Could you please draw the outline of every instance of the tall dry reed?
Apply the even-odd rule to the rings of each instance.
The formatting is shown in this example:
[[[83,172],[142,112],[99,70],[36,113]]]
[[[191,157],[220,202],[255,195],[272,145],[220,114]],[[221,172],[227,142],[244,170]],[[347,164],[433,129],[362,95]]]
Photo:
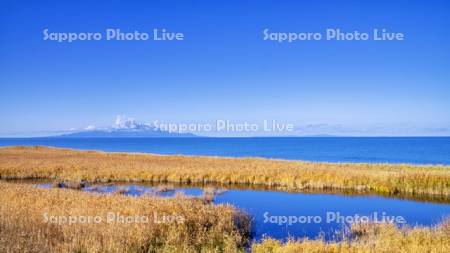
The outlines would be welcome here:
[[[140,182],[209,183],[259,185],[274,187],[295,191],[310,189],[334,189],[377,192],[387,194],[435,195],[444,198],[450,198],[450,166],[428,166],[400,164],[367,164],[321,163],[273,160],[256,158],[230,158],[171,156],[122,153],[111,153],[42,147],[7,147],[0,149],[0,178],[7,179],[32,179],[85,180],[93,182],[127,181]]]
[[[28,185],[0,182],[0,252],[119,252],[154,253],[165,252],[222,252],[227,253],[242,252],[248,239],[250,222],[249,217],[229,205],[205,205],[201,200],[184,197],[169,199],[148,196],[139,198],[116,195],[97,195],[73,190],[61,189],[43,189]]]
[[[399,228],[392,224],[355,224],[352,228],[352,233],[342,241],[338,242],[326,242],[322,240],[291,240],[285,243],[272,239],[268,238],[259,243],[252,245],[252,253],[308,253],[312,252],[317,253],[420,253],[424,252],[433,253],[446,253],[450,252],[450,220],[446,219],[443,223],[433,227],[405,227]]]

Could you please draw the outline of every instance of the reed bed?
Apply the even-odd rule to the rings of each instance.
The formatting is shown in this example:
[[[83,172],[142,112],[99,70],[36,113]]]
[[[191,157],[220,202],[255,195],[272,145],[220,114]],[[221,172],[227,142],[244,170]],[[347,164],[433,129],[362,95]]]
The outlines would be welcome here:
[[[351,227],[351,231],[345,239],[339,242],[326,242],[320,239],[312,240],[290,240],[284,243],[273,239],[267,238],[260,243],[252,245],[252,253],[355,253],[417,253],[421,252],[436,253],[446,253],[450,252],[450,218],[435,227],[405,227],[399,228],[392,224],[356,224]]]
[[[133,253],[194,253],[240,253],[249,252],[247,247],[250,233],[250,217],[228,205],[208,205],[197,199],[180,196],[170,199],[148,196],[136,198],[119,195],[96,195],[74,190],[57,188],[45,189],[23,184],[0,182],[0,252],[11,253],[43,252],[74,253],[126,252]],[[260,242],[254,242],[250,249],[252,253],[299,253],[303,252],[328,253],[402,253],[419,252],[442,253],[450,252],[450,219],[434,227],[405,227],[399,228],[391,224],[354,224],[341,241],[327,242],[320,239],[291,240],[284,242],[268,238]],[[107,213],[113,213],[125,217],[150,217],[150,223],[128,222],[124,223],[120,221],[106,222]],[[48,217],[103,217],[102,222],[76,222],[69,224],[63,221],[58,222]],[[162,222],[162,214],[166,217],[183,217],[183,222]],[[151,221],[156,212],[159,222]]]
[[[149,196],[137,198],[118,195],[96,195],[74,190],[53,188],[49,189],[38,188],[30,185],[0,182],[0,252],[90,252],[134,252],[138,253],[163,252],[221,252],[226,253],[243,252],[249,237],[250,227],[250,218],[230,205],[205,205],[202,201],[181,196],[171,199],[167,199]],[[70,223],[62,217],[76,219]],[[133,217],[129,221],[126,217]],[[143,217],[149,217],[146,221]]]
[[[170,155],[172,156],[128,153],[112,153],[92,151],[84,151],[36,146],[37,147],[8,147],[0,148],[0,179],[21,179],[84,180],[88,182],[143,182],[166,183],[188,183],[205,184],[210,183],[229,184],[258,185],[272,187],[292,191],[299,191],[311,189],[326,190],[352,190],[360,192],[374,192],[395,195],[403,194],[414,195],[431,195],[446,199],[450,198],[450,166],[412,165],[404,164],[323,163],[273,160],[257,158],[228,158]]]

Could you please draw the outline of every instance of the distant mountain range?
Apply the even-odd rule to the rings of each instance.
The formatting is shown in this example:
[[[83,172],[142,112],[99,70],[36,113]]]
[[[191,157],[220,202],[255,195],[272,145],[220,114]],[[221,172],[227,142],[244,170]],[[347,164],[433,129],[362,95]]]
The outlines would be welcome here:
[[[191,133],[174,133],[166,131],[161,130],[156,128],[150,124],[138,122],[130,118],[126,118],[122,116],[117,116],[114,126],[102,128],[97,128],[94,126],[87,126],[84,130],[76,132],[54,136],[57,137],[74,137],[78,138],[83,137],[87,138],[100,137],[110,138],[113,137],[198,137]]]

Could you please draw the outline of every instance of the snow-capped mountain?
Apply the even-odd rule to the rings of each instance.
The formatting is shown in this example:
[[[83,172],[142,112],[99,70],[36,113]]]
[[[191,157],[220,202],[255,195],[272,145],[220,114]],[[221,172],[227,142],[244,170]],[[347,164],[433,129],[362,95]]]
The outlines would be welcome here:
[[[135,119],[131,118],[126,118],[125,116],[119,115],[116,118],[114,125],[112,127],[113,130],[133,130],[137,131],[142,130],[154,130],[154,127],[150,124],[137,122]]]
[[[196,137],[196,135],[189,133],[173,133],[161,130],[156,128],[151,124],[138,122],[135,119],[126,117],[121,115],[118,115],[113,125],[109,127],[98,128],[92,125],[88,126],[82,131],[72,133],[68,134],[60,135],[60,137]]]

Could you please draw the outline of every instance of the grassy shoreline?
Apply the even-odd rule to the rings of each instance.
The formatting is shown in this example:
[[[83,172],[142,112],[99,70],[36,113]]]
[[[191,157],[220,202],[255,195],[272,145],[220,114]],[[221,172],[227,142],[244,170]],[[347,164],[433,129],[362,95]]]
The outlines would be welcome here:
[[[450,166],[409,165],[405,164],[366,164],[324,163],[285,161],[256,158],[231,158],[155,155],[145,154],[113,153],[44,147],[4,147],[0,148],[0,179],[37,179],[60,180],[86,180],[90,182],[103,182],[206,183],[253,185],[272,187],[290,191],[299,191],[311,189],[324,190],[350,190],[360,192],[372,192],[386,195],[398,195],[402,194],[435,196],[442,199],[450,199]]]
[[[349,230],[349,236],[338,242],[325,242],[321,240],[312,240],[308,239],[300,240],[290,240],[284,243],[279,241],[268,238],[259,243],[253,245],[252,249],[252,253],[307,253],[311,252],[322,253],[403,253],[422,252],[443,253],[450,252],[450,220],[444,220],[442,223],[432,227],[398,227],[393,224],[376,224],[372,223],[364,224],[354,224]]]
[[[0,252],[145,252],[201,252],[222,252],[226,253],[243,252],[248,242],[250,226],[250,218],[232,206],[205,204],[199,199],[180,196],[170,199],[148,196],[138,198],[119,195],[101,195],[89,194],[79,191],[63,189],[45,189],[27,185],[4,182],[0,181]],[[61,217],[74,217],[72,223]]]
[[[153,196],[131,197],[120,195],[97,195],[69,189],[41,189],[28,184],[0,181],[0,252],[168,252],[236,253],[247,252],[250,235],[250,218],[231,205],[212,205],[198,199],[181,196],[170,199],[165,199]],[[361,192],[373,191],[383,195],[422,194],[449,199],[450,187],[450,166],[424,166],[381,164],[347,164],[296,162],[251,158],[229,158],[166,156],[142,154],[112,153],[43,147],[2,147],[0,151],[0,179],[86,180],[91,183],[98,182],[211,183],[271,187],[277,187],[283,190],[301,191],[310,190],[349,190]],[[434,227],[399,227],[389,224],[359,224],[352,226],[349,235],[341,241],[326,242],[320,239],[306,239],[284,242],[268,238],[260,242],[253,242],[250,251],[256,253],[339,252],[343,253],[358,252],[450,252],[450,219]],[[143,223],[131,224],[117,222],[113,224],[95,223],[57,224],[46,222],[43,215],[62,217],[73,216],[105,216],[107,212],[118,213],[124,216],[142,216],[153,217],[155,212],[159,214],[180,216],[184,218],[184,223]]]
[[[196,199],[181,196],[171,199],[158,198],[153,196],[138,197],[128,197],[121,195],[96,195],[74,190],[62,189],[44,189],[28,185],[4,182],[0,181],[0,252],[61,252],[98,253],[102,252],[165,253],[245,253],[248,248],[250,226],[249,217],[229,205],[210,205]],[[444,220],[441,224],[431,227],[397,227],[391,224],[354,224],[346,233],[341,241],[324,241],[320,239],[307,238],[283,242],[269,238],[253,243],[250,249],[252,253],[282,253],[315,252],[320,253],[423,252],[445,253],[450,251],[450,220]],[[183,217],[183,223],[165,222],[136,223],[106,222],[105,218],[100,222],[76,222],[72,224],[65,222],[48,222],[45,217],[91,217],[95,216],[106,217],[107,212],[116,213],[125,216],[153,217],[155,212],[159,215],[174,215]]]

